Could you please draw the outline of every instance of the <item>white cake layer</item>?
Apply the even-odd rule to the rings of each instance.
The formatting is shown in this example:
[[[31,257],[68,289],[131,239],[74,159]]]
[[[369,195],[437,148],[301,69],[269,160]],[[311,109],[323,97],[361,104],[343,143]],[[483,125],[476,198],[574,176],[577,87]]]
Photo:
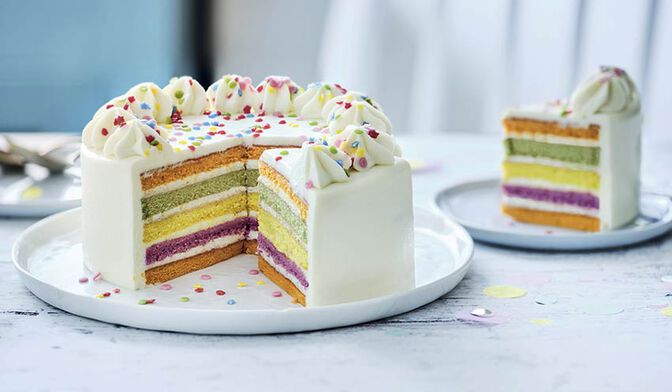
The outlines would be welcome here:
[[[217,238],[205,244],[191,248],[187,251],[175,254],[146,266],[146,269],[149,269],[174,262],[186,258],[198,255],[211,250],[225,247],[241,240],[245,239],[244,234],[235,234]]]
[[[528,140],[545,143],[577,146],[590,147],[600,147],[599,140],[594,140],[582,138],[558,136],[546,134],[527,132],[517,132],[507,131],[506,138]]]
[[[582,215],[584,215],[599,218],[599,210],[583,208],[573,205],[551,203],[516,197],[511,197],[504,195],[502,198],[502,203],[512,207],[546,211]]]

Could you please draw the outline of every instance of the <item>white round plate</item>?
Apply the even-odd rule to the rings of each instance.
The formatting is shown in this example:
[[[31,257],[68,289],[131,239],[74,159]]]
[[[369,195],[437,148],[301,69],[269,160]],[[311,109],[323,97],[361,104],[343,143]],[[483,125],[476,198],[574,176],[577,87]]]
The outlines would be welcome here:
[[[641,196],[639,217],[629,225],[614,230],[595,233],[585,232],[540,225],[527,224],[514,221],[500,211],[501,183],[500,179],[486,179],[456,184],[438,192],[433,201],[435,210],[448,216],[464,226],[474,239],[494,244],[520,248],[546,250],[577,250],[600,249],[630,245],[651,239],[667,232],[672,228],[672,199],[668,196],[645,192]]]
[[[279,298],[272,295],[280,289],[261,274],[251,275],[250,270],[256,269],[256,256],[241,255],[203,270],[192,273],[170,281],[171,290],[163,290],[158,286],[136,291],[123,289],[115,293],[116,287],[102,280],[92,280],[92,274],[83,267],[81,250],[80,209],[74,209],[47,218],[28,228],[19,238],[13,248],[13,261],[24,283],[37,297],[54,306],[74,314],[106,322],[147,329],[197,333],[242,334],[281,333],[315,330],[352,325],[371,321],[404,313],[429,303],[450,291],[462,280],[468,269],[473,251],[473,240],[461,226],[425,209],[415,209],[416,257],[416,288],[407,292],[362,301],[322,307],[304,308],[291,302],[291,298],[283,292]],[[193,286],[200,284],[205,290],[201,293],[196,293]],[[154,299],[155,303],[140,305],[139,300]],[[89,277],[88,283],[78,283],[81,277]],[[225,295],[217,295],[216,290],[225,290]],[[189,302],[181,302],[180,297],[189,297]],[[111,293],[100,299],[102,293]]]
[[[81,204],[81,183],[79,178],[63,173],[50,173],[47,169],[33,165],[26,169],[26,175],[22,172],[14,173],[7,173],[3,172],[0,176],[0,216],[21,217],[42,217],[77,207]]]

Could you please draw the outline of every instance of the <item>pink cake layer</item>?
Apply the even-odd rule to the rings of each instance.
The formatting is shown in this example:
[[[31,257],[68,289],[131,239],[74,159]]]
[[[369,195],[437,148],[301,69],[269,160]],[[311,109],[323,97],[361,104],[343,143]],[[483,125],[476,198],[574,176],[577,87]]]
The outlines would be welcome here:
[[[599,209],[599,198],[589,193],[568,191],[561,191],[521,186],[507,185],[503,185],[504,194],[510,197],[515,197],[544,202],[572,205],[587,209]]]
[[[272,243],[261,234],[259,234],[258,237],[257,248],[260,255],[269,255],[272,259],[272,261],[266,260],[270,264],[274,264],[278,265],[299,281],[304,288],[308,288],[309,284],[303,272],[299,266],[276,248]]]

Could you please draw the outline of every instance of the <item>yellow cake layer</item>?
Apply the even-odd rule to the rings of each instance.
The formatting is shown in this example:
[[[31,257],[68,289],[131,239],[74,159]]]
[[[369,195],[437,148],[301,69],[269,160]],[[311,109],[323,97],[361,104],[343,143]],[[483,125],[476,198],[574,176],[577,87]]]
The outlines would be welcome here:
[[[590,171],[576,170],[544,165],[527,163],[507,162],[503,162],[503,170],[504,180],[517,179],[526,179],[547,181],[554,184],[574,186],[584,190],[599,191],[600,185],[600,177],[598,173]]]
[[[206,204],[190,210],[173,215],[161,220],[145,224],[143,228],[143,243],[150,243],[168,236],[173,233],[183,230],[195,224],[210,220],[225,215],[232,214],[236,214],[247,210],[247,196],[244,192],[231,197]]]
[[[248,193],[248,207],[249,211],[259,211],[259,194],[255,192],[253,193]]]
[[[269,213],[263,209],[261,209],[258,216],[259,228],[259,232],[277,248],[281,252],[297,264],[304,270],[308,270],[308,255],[306,250],[294,237],[285,226]]]

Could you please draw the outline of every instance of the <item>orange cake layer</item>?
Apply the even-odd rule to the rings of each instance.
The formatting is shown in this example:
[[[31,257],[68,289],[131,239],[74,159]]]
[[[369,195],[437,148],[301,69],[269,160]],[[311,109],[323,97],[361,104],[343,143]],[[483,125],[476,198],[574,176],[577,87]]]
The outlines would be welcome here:
[[[146,172],[141,175],[141,183],[143,192],[160,185],[191,176],[197,173],[204,172],[228,165],[235,162],[244,162],[247,158],[247,152],[245,146],[236,146],[223,151],[210,154],[202,157],[186,160],[176,164]]]
[[[600,221],[598,218],[581,215],[556,212],[535,210],[511,207],[503,205],[502,211],[516,220],[523,222],[551,226],[556,226],[585,231],[599,231],[600,225]]]
[[[258,267],[260,271],[274,283],[283,290],[296,300],[300,305],[306,306],[305,295],[289,280],[283,276],[278,272],[260,256],[258,258]]]
[[[557,122],[536,120],[519,118],[507,118],[502,121],[507,134],[526,133],[539,134],[595,140],[599,140],[599,132],[600,126],[592,124],[587,127],[576,127],[569,125],[564,125]]]
[[[165,282],[186,274],[192,272],[208,267],[242,253],[244,249],[244,241],[237,242],[222,248],[218,248],[190,257],[157,267],[149,269],[145,272],[145,280],[146,284],[155,284]]]
[[[263,162],[259,162],[259,170],[260,176],[264,176],[268,178],[283,190],[300,210],[301,220],[307,221],[308,207],[305,201],[299,197],[293,192],[289,183],[284,176],[280,174],[274,169]]]
[[[257,254],[257,240],[253,240],[247,239],[249,240],[245,240],[244,252],[247,254],[251,254],[252,255]]]
[[[247,146],[248,159],[255,160],[260,159],[261,154],[266,150],[270,149],[283,148],[299,148],[300,146],[287,146],[265,145],[253,145],[248,147]]]

